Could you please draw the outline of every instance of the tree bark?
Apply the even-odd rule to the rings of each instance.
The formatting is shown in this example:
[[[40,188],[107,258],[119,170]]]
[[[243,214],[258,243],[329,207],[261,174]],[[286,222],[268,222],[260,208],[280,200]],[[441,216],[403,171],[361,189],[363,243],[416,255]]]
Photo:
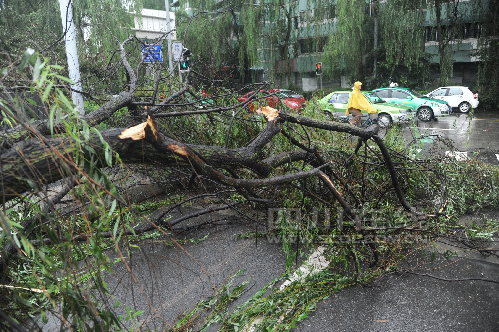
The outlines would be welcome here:
[[[160,161],[166,166],[171,165],[185,165],[193,163],[205,171],[211,168],[210,175],[225,183],[233,185],[253,186],[252,182],[234,181],[225,178],[209,165],[214,165],[218,168],[245,168],[251,170],[260,178],[265,177],[276,167],[290,162],[314,158],[305,151],[293,151],[276,155],[266,155],[264,147],[281,131],[280,122],[285,121],[302,124],[306,126],[350,133],[365,138],[371,138],[375,132],[337,123],[316,121],[308,118],[281,113],[278,119],[269,121],[265,129],[246,146],[234,149],[229,149],[219,146],[211,146],[191,144],[185,144],[160,133],[156,140],[150,141],[152,145],[144,142],[127,139],[120,139],[119,135],[123,132],[124,128],[109,129],[101,132],[102,137],[110,146],[125,162],[137,162]],[[79,172],[74,160],[74,152],[77,145],[75,141],[68,137],[59,138],[34,139],[17,143],[8,150],[0,155],[0,169],[2,176],[0,180],[0,196],[5,202],[30,190],[40,190],[43,186]],[[104,152],[102,143],[98,137],[94,136],[88,144],[102,157]],[[187,158],[172,147],[183,149],[191,154]],[[269,181],[258,180],[255,184],[263,184]],[[159,146],[158,139],[162,140]]]

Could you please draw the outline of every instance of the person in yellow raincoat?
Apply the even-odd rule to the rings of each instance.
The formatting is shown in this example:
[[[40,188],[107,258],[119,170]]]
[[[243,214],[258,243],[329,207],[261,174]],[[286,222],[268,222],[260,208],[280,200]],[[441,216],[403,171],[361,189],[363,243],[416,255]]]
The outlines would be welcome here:
[[[370,114],[379,112],[374,108],[365,95],[361,91],[362,83],[358,81],[354,83],[353,91],[350,95],[347,106],[346,114],[352,114],[353,118],[349,121],[351,125],[359,126],[361,119],[362,115],[361,111],[365,111]]]

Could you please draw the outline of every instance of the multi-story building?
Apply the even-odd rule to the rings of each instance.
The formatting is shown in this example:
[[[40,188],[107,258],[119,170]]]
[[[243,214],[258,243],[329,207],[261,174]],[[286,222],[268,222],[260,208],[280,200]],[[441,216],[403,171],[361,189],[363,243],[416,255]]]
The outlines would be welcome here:
[[[462,0],[451,2],[447,1],[445,6],[442,6],[441,31],[448,37],[444,41],[449,46],[450,58],[453,64],[452,69],[452,75],[449,83],[456,84],[473,85],[476,81],[476,76],[478,72],[478,64],[480,60],[478,53],[480,46],[480,38],[483,37],[483,27],[489,1],[485,0]],[[434,64],[438,64],[441,60],[439,53],[439,42],[438,29],[435,8],[433,7],[426,11],[424,23],[425,31],[425,51],[429,56],[430,63]]]
[[[260,52],[260,63],[253,68],[260,72],[260,77],[275,80],[284,86],[294,86],[305,91],[312,91],[322,86],[341,85],[347,87],[347,77],[326,78],[315,75],[316,63],[323,61],[324,48],[330,35],[334,33],[337,21],[336,8],[336,1],[321,1],[297,0],[288,2],[287,9],[291,14],[291,31],[289,40],[288,57],[279,54],[279,46],[269,42],[269,38],[263,38]],[[436,11],[432,1],[428,1],[427,7],[423,9],[422,32],[425,38],[424,49],[430,65],[436,69],[431,71],[435,81],[438,77],[440,59],[439,43],[443,43],[452,65],[452,72],[449,83],[471,85],[475,83],[480,59],[477,53],[482,35],[482,26],[485,21],[489,0],[441,0],[440,19],[437,19]],[[373,5],[383,6],[386,1],[372,1],[366,1],[366,16],[374,16]],[[264,20],[262,24],[271,29],[276,25]],[[443,37],[439,38],[438,31]]]
[[[325,55],[324,51],[330,37],[336,30],[338,23],[336,0],[291,0],[279,2],[272,0],[254,0],[250,2],[244,2],[245,6],[253,6],[261,9],[258,23],[261,35],[258,50],[258,61],[249,68],[254,80],[272,80],[284,87],[292,87],[305,91],[313,91],[321,87],[339,86],[348,87],[348,76],[317,76],[315,72],[316,64],[324,61]],[[491,0],[426,0],[426,5],[421,8],[420,31],[422,37],[420,47],[424,49],[434,80],[438,79],[442,54],[452,63],[449,83],[458,84],[473,85],[477,78],[478,66],[480,59],[477,52],[480,48],[480,39],[483,35],[483,24],[488,19],[487,12]],[[365,16],[372,22],[377,14],[391,0],[365,0]],[[234,9],[234,3],[220,0],[213,0],[214,16],[227,10],[228,6],[237,14],[244,9]],[[187,2],[181,2],[181,6],[191,15],[196,15],[196,9]],[[381,34],[381,26],[375,32],[371,26],[366,33],[373,34]],[[435,2],[440,4],[438,14],[435,8]],[[242,25],[237,29],[245,29]]]

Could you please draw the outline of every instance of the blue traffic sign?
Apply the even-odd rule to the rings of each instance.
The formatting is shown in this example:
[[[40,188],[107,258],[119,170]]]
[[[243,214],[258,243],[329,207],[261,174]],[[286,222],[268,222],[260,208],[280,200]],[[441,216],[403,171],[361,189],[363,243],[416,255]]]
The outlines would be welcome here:
[[[144,63],[159,63],[163,62],[163,59],[161,45],[159,44],[148,43],[144,43],[144,45],[142,49],[142,58]]]

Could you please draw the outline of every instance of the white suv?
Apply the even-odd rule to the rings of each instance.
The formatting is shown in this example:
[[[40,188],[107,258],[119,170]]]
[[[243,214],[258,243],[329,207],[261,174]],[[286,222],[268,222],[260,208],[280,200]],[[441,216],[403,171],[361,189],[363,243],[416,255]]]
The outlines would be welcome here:
[[[476,108],[479,103],[478,98],[478,94],[471,91],[468,87],[460,86],[450,86],[446,87],[441,87],[436,89],[427,95],[427,96],[435,99],[439,99],[445,101],[453,108],[457,108],[462,113],[468,113],[472,108]]]

